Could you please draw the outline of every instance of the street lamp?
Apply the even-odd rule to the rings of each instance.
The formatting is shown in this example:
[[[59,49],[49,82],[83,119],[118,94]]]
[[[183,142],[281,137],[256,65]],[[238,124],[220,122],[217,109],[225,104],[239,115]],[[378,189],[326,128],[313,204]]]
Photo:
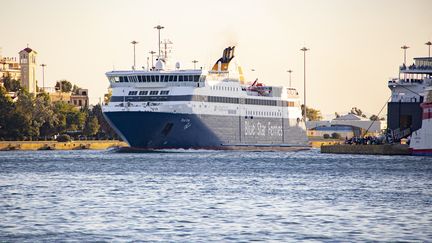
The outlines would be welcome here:
[[[430,58],[431,57],[430,54],[432,42],[430,41],[429,41],[426,43],[424,44],[428,46],[428,57]]]
[[[158,26],[153,27],[158,30],[158,46],[159,50],[158,54],[159,58],[161,54],[160,45],[161,44],[160,37],[160,33],[161,29],[164,29],[164,27],[160,25],[156,25]]]
[[[43,79],[43,86],[42,89],[44,93],[45,84],[44,83],[44,73],[45,67],[48,65],[44,64],[39,65],[42,67]]]
[[[307,111],[306,104],[306,51],[311,50],[305,47],[303,47],[303,48],[299,50],[303,51],[304,61],[304,114],[303,118],[306,125],[306,119],[307,119],[306,115]]]
[[[291,73],[294,71],[291,70],[286,71],[289,73],[289,87],[292,87],[291,82]]]
[[[194,69],[196,69],[196,63],[198,63],[198,61],[197,60],[193,60],[192,63],[194,63]]]
[[[157,52],[154,51],[150,51],[149,54],[151,54],[151,57],[152,61],[151,59],[152,67],[151,65],[152,69],[154,66],[153,62],[154,58],[154,54]]]
[[[404,50],[404,65],[406,65],[406,50],[411,47],[404,45],[400,48]]]
[[[135,47],[137,43],[138,45],[138,42],[134,40],[134,41],[131,42],[132,45],[133,43],[134,58],[134,63],[133,68],[135,71],[136,63],[136,58]]]

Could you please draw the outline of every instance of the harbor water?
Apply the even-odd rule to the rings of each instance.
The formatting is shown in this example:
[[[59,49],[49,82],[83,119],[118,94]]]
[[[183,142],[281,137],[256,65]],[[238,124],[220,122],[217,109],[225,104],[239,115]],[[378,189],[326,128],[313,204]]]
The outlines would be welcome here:
[[[118,241],[179,242],[242,242],[255,240],[293,242],[320,242],[389,241],[432,242],[432,158],[423,157],[320,154],[318,150],[296,152],[179,151],[167,151],[148,153],[118,153],[111,151],[18,151],[0,152],[0,242]]]

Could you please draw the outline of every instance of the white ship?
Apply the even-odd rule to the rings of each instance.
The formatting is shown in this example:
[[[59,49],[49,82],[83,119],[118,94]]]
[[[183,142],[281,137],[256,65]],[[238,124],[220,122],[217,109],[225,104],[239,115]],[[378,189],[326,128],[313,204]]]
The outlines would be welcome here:
[[[432,156],[432,85],[426,89],[424,97],[425,97],[424,101],[421,105],[423,110],[422,119],[422,125],[420,129],[414,132],[413,132],[410,143],[410,147],[413,155],[423,155]]]
[[[196,69],[181,69],[178,62],[173,70],[168,68],[166,51],[160,51],[154,66],[145,70],[112,71],[106,73],[112,90],[112,97],[108,104],[103,107],[103,113],[110,124],[116,131],[131,147],[141,149],[170,149],[175,148],[192,149],[304,149],[308,144],[298,93],[293,87],[267,86],[257,81],[246,83],[241,68],[229,64],[234,57],[234,47],[228,47],[223,51],[223,55],[210,70]]]

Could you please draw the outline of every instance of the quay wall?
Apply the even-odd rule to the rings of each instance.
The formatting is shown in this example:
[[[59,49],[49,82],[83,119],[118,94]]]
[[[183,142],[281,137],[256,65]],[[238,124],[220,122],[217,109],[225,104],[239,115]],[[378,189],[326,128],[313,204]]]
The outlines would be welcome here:
[[[315,140],[309,139],[309,145],[313,148],[320,148],[321,146],[330,145],[334,145],[344,143],[344,141],[340,140],[329,140],[331,139],[323,140]]]
[[[81,149],[102,150],[112,147],[118,147],[129,146],[124,142],[116,140],[81,140],[79,141],[66,142],[46,141],[0,141],[0,151],[19,150],[77,150]]]
[[[358,154],[379,155],[412,155],[408,145],[404,144],[394,144],[372,145],[355,145],[339,144],[337,145],[325,145],[321,146],[321,153],[345,154]]]

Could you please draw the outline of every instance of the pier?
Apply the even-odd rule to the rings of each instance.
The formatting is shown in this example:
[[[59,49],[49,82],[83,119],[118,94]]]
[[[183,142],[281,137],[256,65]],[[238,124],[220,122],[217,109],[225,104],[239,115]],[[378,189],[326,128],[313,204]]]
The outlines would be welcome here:
[[[124,142],[116,140],[81,140],[79,141],[66,142],[46,141],[0,141],[0,151],[21,150],[29,150],[33,151],[38,150],[83,150],[87,149],[94,150],[102,150],[107,149],[111,147],[118,147],[129,146]]]
[[[393,144],[371,145],[360,145],[338,144],[333,145],[325,145],[321,146],[321,153],[345,154],[352,154],[375,155],[412,155],[408,145],[404,144]]]

